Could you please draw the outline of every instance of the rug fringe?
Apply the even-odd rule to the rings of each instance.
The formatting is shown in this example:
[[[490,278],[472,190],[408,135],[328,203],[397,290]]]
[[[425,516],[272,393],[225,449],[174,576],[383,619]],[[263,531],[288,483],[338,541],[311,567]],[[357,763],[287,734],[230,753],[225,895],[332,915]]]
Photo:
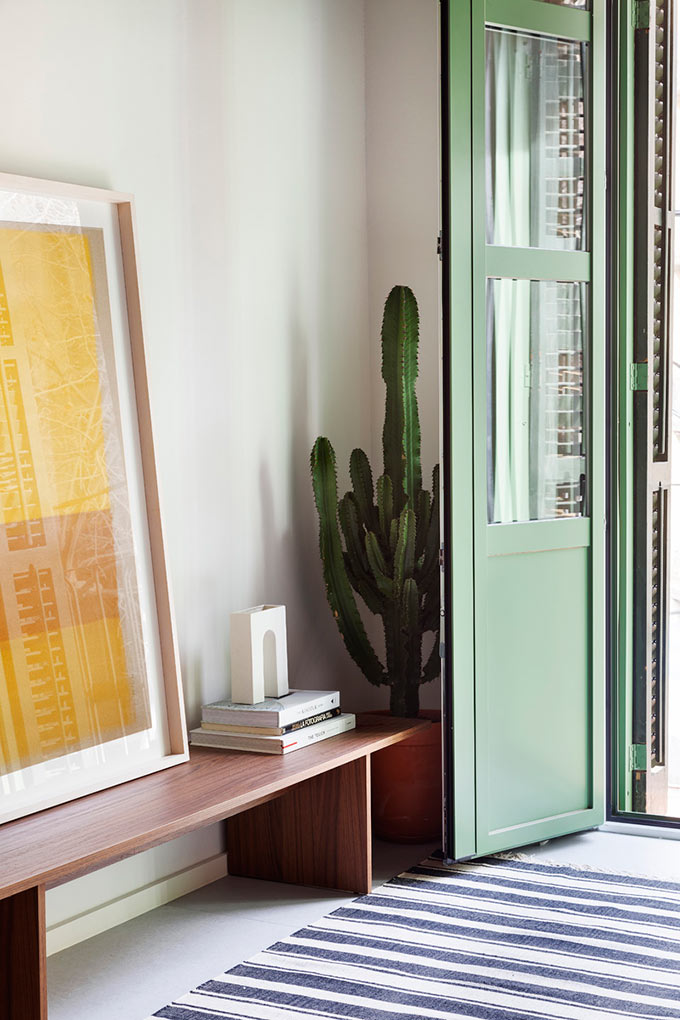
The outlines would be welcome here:
[[[485,855],[485,857],[473,858],[448,863],[436,858],[428,858],[421,862],[421,866],[430,861],[440,867],[456,867],[460,865],[473,865],[485,859],[502,859],[549,867],[567,867],[574,871],[588,873],[610,874],[619,877],[663,882],[668,885],[676,886],[680,891],[680,882],[675,878],[613,868],[556,859],[543,856],[539,857],[519,850],[507,850]]]
[[[662,882],[666,885],[676,887],[680,892],[680,883],[676,878],[612,868],[592,865],[584,863],[578,864],[573,862],[544,857],[538,858],[534,855],[515,850],[508,850],[486,855],[486,859],[505,859],[535,865],[543,865],[547,868],[554,867],[567,867],[574,871],[586,873],[596,873],[604,875],[613,875],[618,877]],[[467,859],[459,862],[455,861],[449,864],[436,858],[429,858],[421,862],[421,866],[430,861],[440,867],[449,867],[454,868],[460,865],[473,865],[482,861],[485,857]]]
[[[636,879],[648,879],[652,881],[660,881],[680,887],[676,880],[655,875],[616,869],[609,867],[605,868],[584,863],[578,864],[573,862],[543,857],[537,858],[533,855],[517,851],[501,851],[489,856],[502,859],[515,860],[522,863],[541,864],[550,867],[567,867],[575,871],[615,875],[621,877]]]

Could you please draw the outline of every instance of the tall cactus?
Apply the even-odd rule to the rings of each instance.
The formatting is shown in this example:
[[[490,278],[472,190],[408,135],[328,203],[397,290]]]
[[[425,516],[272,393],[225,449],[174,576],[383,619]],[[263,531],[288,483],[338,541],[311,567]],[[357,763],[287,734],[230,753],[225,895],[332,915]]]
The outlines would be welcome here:
[[[335,451],[327,437],[318,437],[311,453],[312,482],[319,519],[320,548],[328,601],[349,654],[372,684],[391,686],[390,709],[393,715],[407,717],[419,714],[419,686],[439,676],[439,467],[434,468],[431,493],[423,490],[420,454],[420,429],[415,385],[418,372],[418,307],[411,289],[399,285],[391,290],[385,305],[382,329],[382,375],[386,385],[386,405],[383,439],[384,469],[375,486],[368,458],[362,450],[354,449],[350,458],[351,489],[338,501]],[[374,650],[364,627],[354,593],[359,595],[369,610],[382,618],[385,636],[385,663]],[[427,631],[435,633],[431,651],[423,664],[423,637]]]

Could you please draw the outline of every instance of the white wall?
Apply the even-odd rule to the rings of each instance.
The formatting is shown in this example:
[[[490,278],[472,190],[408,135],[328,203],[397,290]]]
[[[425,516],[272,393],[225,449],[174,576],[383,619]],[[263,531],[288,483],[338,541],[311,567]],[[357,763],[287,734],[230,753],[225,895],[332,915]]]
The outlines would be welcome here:
[[[387,690],[372,691],[348,658],[324,599],[308,465],[313,437],[327,433],[335,445],[345,485],[348,455],[354,445],[379,448],[383,396],[379,380],[379,325],[383,298],[393,282],[410,282],[419,296],[423,321],[421,404],[428,471],[437,454],[437,271],[433,245],[437,230],[437,0],[61,0],[0,0],[4,46],[0,77],[3,99],[0,170],[129,191],[136,196],[140,272],[157,458],[189,722],[197,722],[201,703],[224,695],[228,688],[228,617],[236,609],[268,600],[288,605],[290,673],[302,686],[341,687],[348,707],[387,704]],[[223,858],[222,833],[216,826],[49,893],[48,914],[55,948],[117,920],[116,900],[129,894],[130,913],[216,873]],[[86,925],[71,920],[99,905],[101,912]]]

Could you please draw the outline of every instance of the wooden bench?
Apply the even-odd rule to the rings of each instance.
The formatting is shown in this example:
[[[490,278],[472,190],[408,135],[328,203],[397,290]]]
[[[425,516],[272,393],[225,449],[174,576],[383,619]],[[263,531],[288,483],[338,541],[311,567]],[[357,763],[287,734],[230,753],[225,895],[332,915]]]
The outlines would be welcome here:
[[[0,826],[0,1019],[5,1020],[47,1020],[45,910],[45,890],[206,825],[227,818],[228,874],[366,893],[371,889],[370,754],[407,737],[429,724],[424,722],[375,717],[359,728],[285,756],[263,756],[240,752],[193,748],[189,762]]]

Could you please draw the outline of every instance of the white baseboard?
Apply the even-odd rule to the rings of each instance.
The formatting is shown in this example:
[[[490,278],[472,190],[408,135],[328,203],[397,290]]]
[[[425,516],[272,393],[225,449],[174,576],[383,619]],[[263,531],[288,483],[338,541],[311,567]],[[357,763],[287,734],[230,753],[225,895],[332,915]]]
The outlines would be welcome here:
[[[92,909],[47,928],[47,956],[61,951],[219,879],[227,875],[226,853],[221,853]]]

